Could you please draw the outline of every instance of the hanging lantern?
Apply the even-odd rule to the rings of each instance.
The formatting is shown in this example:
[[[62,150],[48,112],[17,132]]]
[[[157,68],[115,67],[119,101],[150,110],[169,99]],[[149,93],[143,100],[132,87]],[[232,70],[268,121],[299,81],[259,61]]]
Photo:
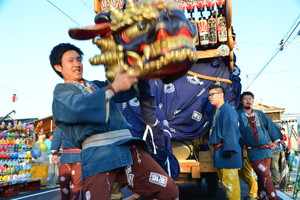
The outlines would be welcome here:
[[[12,102],[16,102],[18,99],[17,95],[15,94],[13,94],[12,98]]]

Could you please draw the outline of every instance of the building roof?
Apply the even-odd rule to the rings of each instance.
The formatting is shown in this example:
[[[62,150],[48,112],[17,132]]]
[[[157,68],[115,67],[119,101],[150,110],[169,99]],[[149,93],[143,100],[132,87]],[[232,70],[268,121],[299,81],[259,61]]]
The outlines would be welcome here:
[[[285,112],[285,108],[281,108],[267,105],[260,102],[259,102],[252,107],[255,109],[257,109],[263,111],[265,113],[269,113],[280,112],[281,114]]]
[[[45,134],[49,132],[54,132],[54,131],[56,127],[55,122],[54,124],[53,116],[49,116],[44,118],[39,119],[35,118],[21,119],[18,120],[18,122],[21,121],[22,123],[26,123],[26,125],[30,125],[33,124],[34,126],[34,132],[41,134]],[[11,129],[7,129],[4,131],[8,132],[12,132],[16,130],[13,126]],[[9,121],[13,125],[14,120],[3,120],[8,123]],[[19,129],[18,131],[20,131]]]
[[[32,121],[27,124],[34,124],[34,126],[36,130],[36,132],[38,132],[42,130],[43,130],[43,133],[54,132],[54,131],[56,127],[55,122],[54,124],[53,116],[50,116],[43,118]]]

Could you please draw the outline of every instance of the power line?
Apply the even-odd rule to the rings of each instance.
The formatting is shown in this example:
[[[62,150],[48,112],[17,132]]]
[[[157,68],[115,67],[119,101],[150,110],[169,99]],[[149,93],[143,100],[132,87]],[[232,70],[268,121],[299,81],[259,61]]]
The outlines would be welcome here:
[[[34,101],[38,102],[48,105],[50,104],[46,102],[32,97],[17,90],[1,85],[0,84],[0,89],[1,87],[3,88],[14,92],[18,94],[28,98]],[[68,18],[78,25],[79,26],[81,25],[78,23],[71,17],[62,10],[57,6],[49,0],[46,1],[49,3],[58,10],[62,13]],[[85,2],[81,0],[81,2],[86,6],[84,7],[88,7],[88,6]]]
[[[46,1],[48,2],[58,10],[71,20],[79,26],[80,26],[80,24],[76,22],[76,21],[63,11],[54,4],[49,0]]]
[[[82,4],[84,4],[84,5],[88,10],[93,12],[94,14],[94,8],[93,10],[92,5],[88,5],[88,3],[84,2],[86,1],[81,0]]]
[[[285,36],[285,38],[288,34],[288,32],[290,32],[291,29],[296,23],[300,18],[300,13],[298,16],[291,27],[290,28],[289,30]],[[299,20],[298,24],[297,24],[292,32],[294,32],[298,25],[299,25],[300,21]],[[291,33],[287,39],[288,40],[291,35]]]
[[[251,82],[247,87],[246,90],[248,90],[248,89],[252,84],[258,77],[268,65],[275,57],[280,51],[280,49],[278,49],[275,53],[267,63],[266,65],[265,63],[265,65],[254,78]]]
[[[259,46],[263,45],[268,46],[274,46],[278,44],[272,43],[273,44],[269,43],[256,42],[248,41],[242,41],[238,40],[237,43],[240,44],[244,44],[251,45],[256,46],[254,45],[258,46],[259,44]]]
[[[300,64],[298,68],[297,66],[299,65],[296,65],[297,68],[285,69],[286,70],[275,71],[262,73],[265,75],[272,74],[282,73],[287,72],[296,71],[300,70]],[[246,76],[244,77],[249,76],[253,76],[257,74],[252,73],[254,74],[250,73],[246,73],[248,74],[242,74],[239,76]]]
[[[5,86],[1,85],[0,86],[1,87],[14,92],[17,94],[23,95],[24,96],[28,98],[37,102],[39,102],[46,105],[48,105],[50,104],[44,101],[42,101],[38,99],[34,98],[19,91]]]
[[[299,25],[300,23],[300,19],[298,23],[299,24],[297,24],[291,33],[286,40],[282,39],[281,42],[281,51],[283,49],[285,44],[289,39]],[[296,20],[297,21],[300,16],[300,14]]]
[[[300,23],[300,21],[297,20],[300,18],[300,14],[296,19],[295,21],[288,31],[285,37],[288,35],[287,39],[282,39],[279,44],[280,46],[276,48],[275,52],[273,56],[271,56],[270,60],[266,63],[264,67],[260,70],[251,82],[247,87],[246,90],[248,90],[248,89],[252,84],[258,77],[269,64],[276,56],[278,53],[284,49],[284,46],[285,44],[289,39],[299,25]],[[299,22],[297,24],[291,33],[289,33],[292,28],[297,21]]]

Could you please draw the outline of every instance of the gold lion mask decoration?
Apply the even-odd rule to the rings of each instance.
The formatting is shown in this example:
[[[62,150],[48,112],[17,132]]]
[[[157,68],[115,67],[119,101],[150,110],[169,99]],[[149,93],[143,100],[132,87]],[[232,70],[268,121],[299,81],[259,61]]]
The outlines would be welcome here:
[[[147,1],[136,3],[131,0],[127,0],[125,10],[120,10],[110,5],[107,12],[103,12],[96,15],[95,20],[96,25],[80,28],[70,29],[69,32],[70,37],[81,40],[92,39],[93,43],[101,50],[101,54],[95,56],[89,60],[92,65],[104,65],[107,79],[111,82],[113,81],[117,72],[122,68],[129,73],[133,70],[139,70],[141,79],[160,79],[165,83],[169,83],[184,75],[190,68],[193,62],[197,61],[198,56],[195,48],[193,39],[197,33],[196,27],[188,21],[183,12],[175,6],[175,2],[166,3],[162,1],[155,2]]]

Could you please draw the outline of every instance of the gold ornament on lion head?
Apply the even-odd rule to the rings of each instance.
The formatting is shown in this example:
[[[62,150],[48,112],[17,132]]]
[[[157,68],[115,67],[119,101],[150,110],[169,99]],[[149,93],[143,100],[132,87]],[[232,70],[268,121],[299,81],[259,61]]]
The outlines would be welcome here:
[[[175,2],[170,2],[160,1],[154,2],[149,0],[136,3],[132,0],[127,0],[124,10],[120,10],[110,5],[107,12],[103,12],[96,15],[95,20],[96,25],[80,28],[70,29],[69,34],[72,38],[81,40],[92,39],[93,43],[101,50],[101,54],[95,56],[89,60],[92,65],[103,65],[105,68],[106,76],[109,81],[113,81],[117,72],[122,68],[129,73],[134,70],[139,70],[141,79],[160,79],[165,83],[171,82],[184,75],[190,68],[193,62],[197,61],[198,56],[195,48],[193,39],[197,33],[196,27],[188,21],[183,12],[176,6]]]

